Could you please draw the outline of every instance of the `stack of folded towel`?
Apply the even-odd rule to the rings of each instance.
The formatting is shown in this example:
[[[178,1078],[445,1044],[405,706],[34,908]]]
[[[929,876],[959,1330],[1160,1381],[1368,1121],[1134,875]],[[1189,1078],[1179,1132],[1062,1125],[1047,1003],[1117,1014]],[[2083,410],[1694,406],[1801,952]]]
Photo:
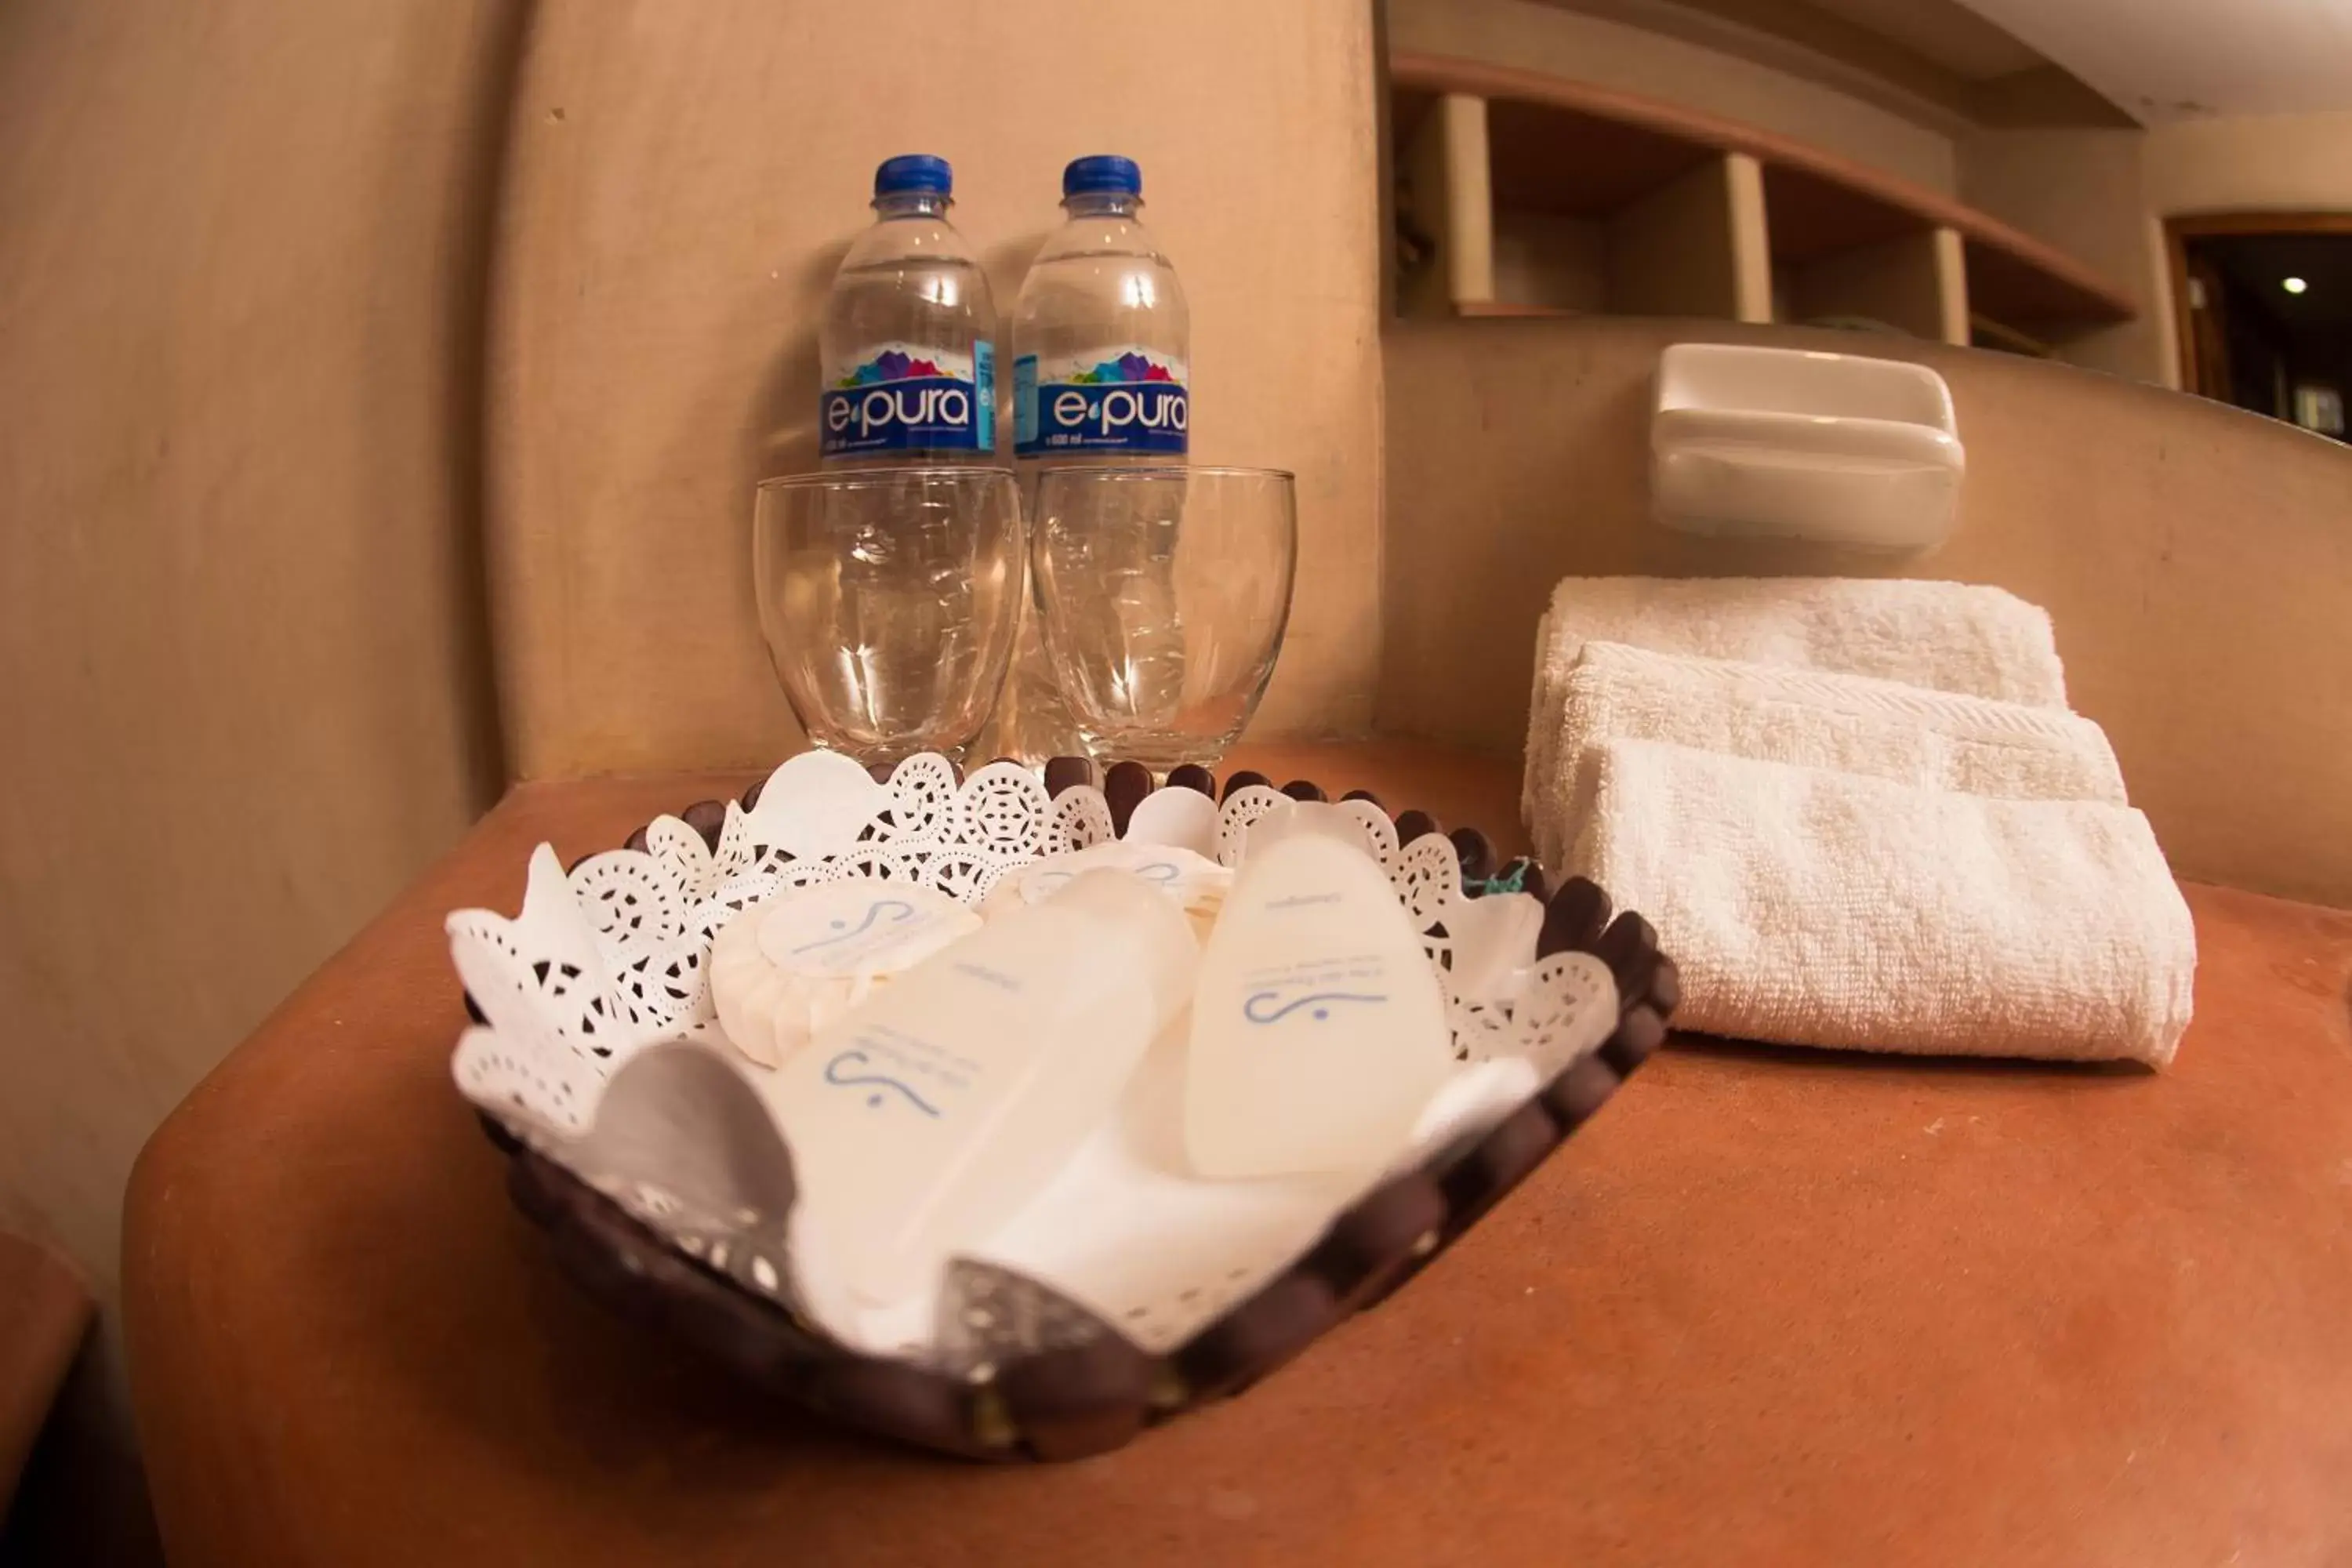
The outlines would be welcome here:
[[[1998,589],[1937,583],[1849,580],[1569,579],[1558,589],[1539,637],[1524,808],[1545,863],[1591,879],[1654,923],[1683,975],[1678,1026],[1767,1041],[1901,1051],[2168,1061],[2189,1018],[2195,952],[2189,916],[2144,816],[2129,807],[2116,759],[2098,726],[2067,710],[2050,623],[2043,611]]]

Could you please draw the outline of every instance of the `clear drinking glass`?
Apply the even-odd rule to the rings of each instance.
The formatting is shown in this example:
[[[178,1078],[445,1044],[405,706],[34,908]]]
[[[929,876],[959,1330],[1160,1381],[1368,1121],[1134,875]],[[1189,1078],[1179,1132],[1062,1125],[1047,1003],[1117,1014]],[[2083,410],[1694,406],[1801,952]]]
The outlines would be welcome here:
[[[1040,475],[1031,546],[1032,578],[1044,640],[1056,681],[1087,749],[1099,760],[1131,759],[1160,771],[1187,761],[1214,764],[1247,724],[1272,673],[1289,613],[1297,551],[1293,475],[1280,470],[1172,465],[1055,468]]]
[[[759,487],[754,521],[754,574],[761,622],[773,668],[795,714],[814,742],[867,763],[893,763],[917,752],[936,751],[959,760],[989,717],[1013,645],[1023,580],[1024,533],[1016,484],[1011,472],[989,468],[904,468],[843,470],[766,481]]]

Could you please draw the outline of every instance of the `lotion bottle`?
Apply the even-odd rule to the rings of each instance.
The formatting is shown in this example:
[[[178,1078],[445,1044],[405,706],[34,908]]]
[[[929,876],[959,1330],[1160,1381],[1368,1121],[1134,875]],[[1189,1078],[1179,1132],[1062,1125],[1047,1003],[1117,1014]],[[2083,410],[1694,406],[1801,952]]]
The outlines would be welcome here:
[[[1362,846],[1355,823],[1335,806],[1302,804],[1261,818],[1250,830],[1244,864],[1202,959],[1192,1018],[1184,1122],[1187,1154],[1197,1173],[1214,1178],[1250,1178],[1321,1172],[1378,1172],[1405,1145],[1421,1113],[1454,1068],[1444,1000],[1419,938],[1389,878]]]
[[[906,972],[819,1034],[762,1086],[785,1133],[812,1231],[831,1252],[845,1289],[869,1305],[897,1303],[928,1288],[949,1256],[995,1230],[1043,1186],[1113,1110],[1122,1089],[1154,1037],[1189,1001],[1199,948],[1181,910],[1155,888],[1123,871],[1084,874],[1049,900],[1012,911]]]

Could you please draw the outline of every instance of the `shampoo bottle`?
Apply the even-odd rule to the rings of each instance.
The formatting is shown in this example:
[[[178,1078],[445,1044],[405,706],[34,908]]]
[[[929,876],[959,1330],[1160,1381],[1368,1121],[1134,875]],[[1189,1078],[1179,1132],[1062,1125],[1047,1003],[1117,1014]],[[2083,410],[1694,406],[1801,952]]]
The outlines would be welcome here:
[[[905,972],[790,1058],[764,1089],[785,1133],[811,1231],[832,1254],[846,1290],[873,1306],[899,1302],[927,1288],[950,1256],[988,1236],[1038,1191],[1106,1119],[1154,1037],[1188,1002],[1199,951],[1182,910],[1155,888],[1123,871],[1095,871],[1041,902],[1014,910]]]
[[[1417,1119],[1454,1066],[1444,999],[1427,957],[1386,873],[1362,847],[1353,821],[1336,807],[1303,804],[1262,818],[1250,829],[1245,858],[1202,960],[1192,1019],[1184,1121],[1187,1155],[1198,1174],[1221,1178],[1261,1177],[1315,1172],[1376,1172],[1404,1147]]]

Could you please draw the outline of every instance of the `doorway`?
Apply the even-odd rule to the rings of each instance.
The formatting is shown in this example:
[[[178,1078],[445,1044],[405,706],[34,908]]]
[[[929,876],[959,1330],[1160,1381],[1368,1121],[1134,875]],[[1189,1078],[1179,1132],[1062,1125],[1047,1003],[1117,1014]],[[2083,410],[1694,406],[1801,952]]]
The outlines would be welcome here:
[[[2166,221],[2183,389],[2343,440],[2347,438],[2347,403],[2352,400],[2352,214],[2231,213],[2176,216]]]

